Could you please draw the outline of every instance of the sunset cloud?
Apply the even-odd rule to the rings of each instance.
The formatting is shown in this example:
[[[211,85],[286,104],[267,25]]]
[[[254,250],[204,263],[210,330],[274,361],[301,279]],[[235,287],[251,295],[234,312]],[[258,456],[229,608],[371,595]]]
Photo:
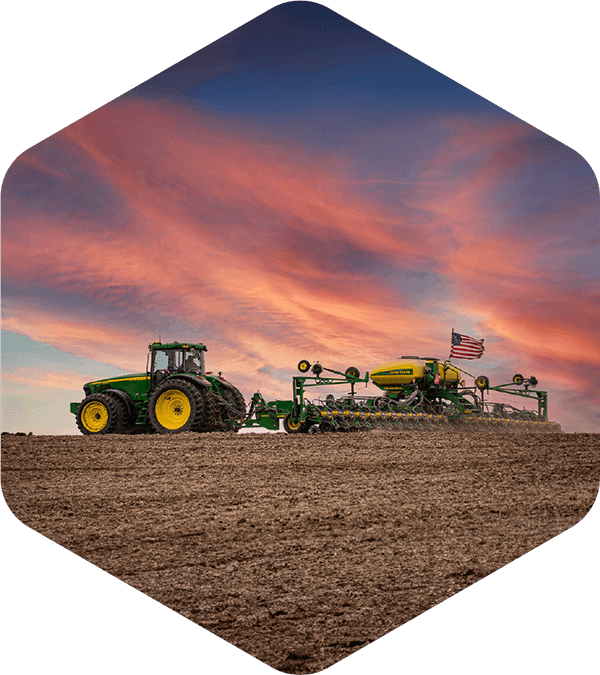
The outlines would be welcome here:
[[[289,382],[299,358],[319,359],[337,369],[355,365],[366,371],[408,352],[447,357],[451,327],[486,338],[486,355],[477,367],[506,378],[516,361],[535,370],[537,378],[566,393],[573,387],[591,397],[600,356],[597,340],[598,293],[591,281],[590,252],[598,201],[592,174],[575,153],[514,118],[449,113],[387,121],[377,129],[354,130],[349,142],[326,145],[305,142],[279,128],[268,136],[250,120],[214,115],[195,102],[141,97],[121,97],[24,153],[11,167],[3,188],[3,328],[64,351],[131,372],[144,370],[146,343],[155,339],[191,339],[207,343],[209,368],[223,371],[249,396],[261,386],[281,396],[288,396]],[[78,377],[56,374],[47,377],[48,387],[69,387]],[[26,384],[27,373],[12,371],[5,381]]]

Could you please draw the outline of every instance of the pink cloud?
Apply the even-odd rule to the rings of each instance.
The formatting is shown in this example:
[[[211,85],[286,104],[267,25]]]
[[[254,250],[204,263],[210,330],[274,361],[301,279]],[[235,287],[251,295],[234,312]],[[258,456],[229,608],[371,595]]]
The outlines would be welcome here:
[[[76,391],[80,392],[84,383],[96,380],[99,378],[84,372],[71,372],[57,371],[35,368],[14,368],[3,373],[3,382],[13,385],[18,385],[21,393],[25,391],[37,392],[40,388],[69,391]]]
[[[155,302],[171,304],[172,310],[200,320],[207,312],[226,321],[237,308],[249,308],[304,335],[335,332],[336,321],[351,322],[357,327],[373,324],[373,317],[382,316],[403,302],[401,297],[381,293],[377,281],[359,273],[330,271],[320,258],[312,262],[308,251],[297,250],[287,240],[271,235],[262,224],[243,220],[249,205],[284,224],[289,235],[309,236],[317,243],[336,235],[358,248],[387,256],[394,247],[413,257],[425,254],[415,229],[415,241],[399,241],[380,227],[388,221],[371,205],[353,200],[339,187],[344,175],[334,176],[326,158],[310,163],[296,149],[263,148],[235,136],[199,130],[192,139],[189,128],[175,136],[171,116],[144,107],[143,114],[150,117],[169,143],[169,157],[180,176],[169,175],[171,161],[155,189],[149,184],[150,169],[143,156],[150,139],[141,137],[147,126],[127,124],[128,115],[135,120],[143,113],[138,105],[119,111],[118,126],[132,134],[122,136],[118,157],[104,137],[92,138],[82,121],[65,131],[70,144],[77,143],[94,161],[100,175],[124,196],[135,215],[128,232],[95,229],[93,220],[77,223],[77,230],[50,214],[28,215],[28,224],[38,233],[36,237],[16,237],[5,241],[6,273],[23,281],[43,282],[64,292],[87,291],[108,302],[116,287],[131,287],[142,297],[150,290]],[[229,201],[241,205],[240,222],[232,224],[229,243],[215,235],[215,210]],[[424,322],[419,312],[403,307],[412,326]],[[201,207],[197,220],[189,214],[190,200]],[[253,225],[266,245],[253,244]],[[200,186],[189,198],[189,186]],[[378,320],[380,334],[387,321]]]
[[[491,196],[517,168],[522,172],[532,160],[519,145],[531,130],[523,124],[487,125],[466,120],[446,120],[450,140],[422,166],[403,204],[427,215],[427,224],[412,222],[409,210],[395,213],[378,194],[358,189],[350,155],[313,152],[281,138],[267,142],[253,138],[250,129],[181,107],[153,102],[131,101],[108,105],[67,128],[53,139],[57,156],[75,157],[97,182],[107,186],[126,205],[124,225],[112,228],[103,211],[81,209],[76,217],[66,218],[61,210],[40,210],[27,203],[14,218],[3,241],[3,274],[31,292],[5,304],[4,327],[83,356],[139,372],[147,339],[154,339],[162,326],[140,328],[133,320],[151,310],[193,326],[201,336],[179,336],[206,340],[219,368],[237,374],[252,391],[263,380],[279,392],[289,388],[263,369],[287,370],[300,358],[330,358],[332,366],[356,365],[369,368],[407,352],[447,356],[449,327],[468,321],[481,329],[505,360],[517,354],[552,380],[551,360],[598,364],[596,295],[572,267],[569,288],[563,288],[561,272],[553,262],[553,251],[536,237],[506,225],[503,214],[496,214]],[[448,297],[406,290],[395,278],[422,271],[435,275],[448,287]],[[23,168],[46,171],[73,190],[59,160],[52,164],[32,152],[20,157]],[[42,288],[87,299],[84,309],[43,304],[36,295]],[[467,173],[455,173],[455,166],[473,160]],[[575,380],[567,378],[559,386],[575,386]],[[578,252],[567,248],[566,259]]]

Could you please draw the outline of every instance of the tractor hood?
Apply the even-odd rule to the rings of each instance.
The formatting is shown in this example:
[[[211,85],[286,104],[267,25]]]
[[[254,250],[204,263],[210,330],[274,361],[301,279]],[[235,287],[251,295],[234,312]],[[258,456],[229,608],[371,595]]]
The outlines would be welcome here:
[[[83,387],[90,387],[96,389],[100,385],[107,384],[110,386],[108,388],[114,384],[120,382],[145,380],[149,377],[147,373],[140,373],[136,374],[132,374],[122,375],[111,378],[104,378],[100,380],[88,382]]]
[[[150,380],[148,373],[139,373],[135,374],[121,375],[116,377],[103,379],[89,382],[83,385],[83,389],[86,395],[101,393],[109,389],[115,389],[125,391],[131,396],[147,392]]]

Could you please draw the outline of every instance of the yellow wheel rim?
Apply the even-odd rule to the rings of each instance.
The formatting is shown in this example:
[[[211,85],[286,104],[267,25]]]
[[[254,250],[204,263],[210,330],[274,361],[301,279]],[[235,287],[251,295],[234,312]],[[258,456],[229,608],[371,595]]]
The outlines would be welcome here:
[[[108,422],[108,411],[105,405],[98,401],[93,401],[86,404],[83,409],[81,415],[81,420],[84,427],[91,433],[98,433],[103,430]]]
[[[301,424],[301,422],[297,422],[297,423],[292,422],[291,418],[289,418],[287,423],[289,428],[293,430],[296,430],[300,428]]]
[[[165,428],[172,430],[181,428],[188,422],[191,412],[191,407],[189,399],[183,392],[174,389],[168,390],[161,394],[156,402],[155,411],[157,421]]]

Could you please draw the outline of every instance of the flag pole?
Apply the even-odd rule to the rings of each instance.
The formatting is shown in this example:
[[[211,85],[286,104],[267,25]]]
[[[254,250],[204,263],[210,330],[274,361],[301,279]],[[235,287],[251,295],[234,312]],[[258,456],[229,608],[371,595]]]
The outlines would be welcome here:
[[[442,384],[445,384],[446,374],[450,360],[452,351],[452,338],[454,331],[453,327],[452,329],[451,336],[451,343],[450,354],[447,360],[444,362],[443,367],[443,380]]]

